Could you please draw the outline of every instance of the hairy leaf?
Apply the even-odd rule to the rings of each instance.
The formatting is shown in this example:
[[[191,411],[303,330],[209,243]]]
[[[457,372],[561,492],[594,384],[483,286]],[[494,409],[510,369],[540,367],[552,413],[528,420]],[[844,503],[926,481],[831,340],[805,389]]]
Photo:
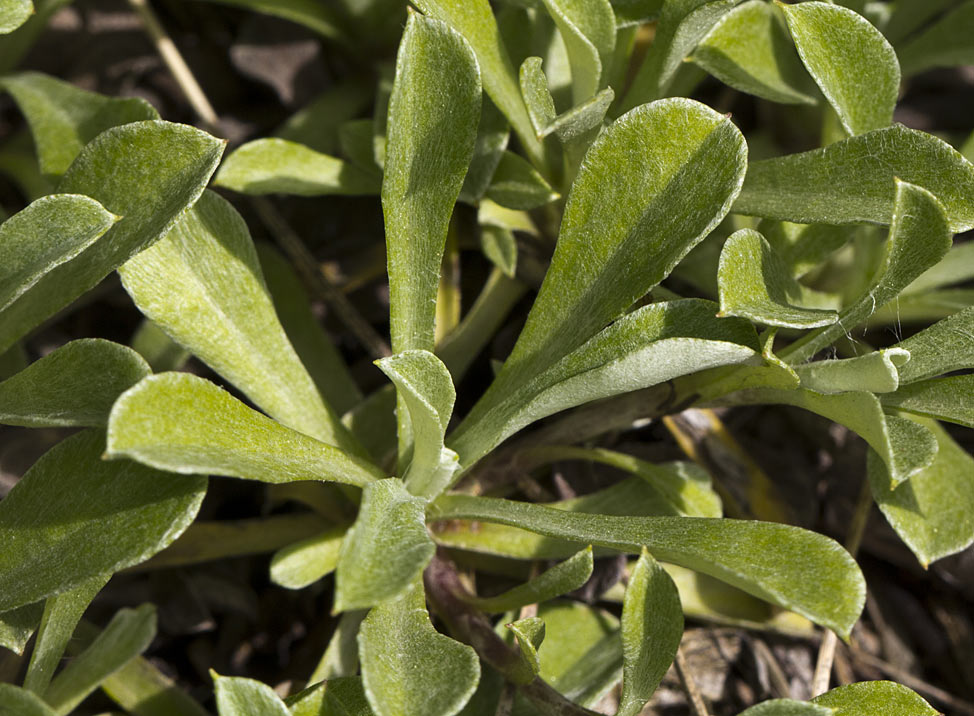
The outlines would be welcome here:
[[[5,547],[0,554],[0,612],[76,588],[88,579],[141,563],[173,542],[194,520],[207,486],[204,478],[167,474],[130,462],[107,462],[103,460],[104,432],[88,431],[69,437],[44,454],[0,503],[0,541]]]
[[[320,3],[316,0],[206,0],[212,2],[218,2],[274,16],[300,24],[332,40],[340,42],[348,42],[348,36],[339,13],[334,7]]]
[[[241,677],[222,677],[213,672],[215,696],[219,716],[290,716],[291,712],[271,687],[259,681]]]
[[[906,350],[911,354],[911,361],[900,369],[900,380],[902,384],[908,384],[956,370],[974,367],[974,306],[952,315],[899,343],[895,347]]]
[[[773,699],[756,705],[741,712],[738,716],[834,716],[834,710],[806,702],[789,699]]]
[[[377,195],[380,189],[378,177],[342,160],[323,154],[296,142],[277,138],[262,138],[244,144],[229,155],[223,163],[214,181],[216,185],[251,195],[257,195],[278,193],[305,196],[340,195]]]
[[[853,559],[835,542],[821,535],[787,525],[726,519],[667,517],[618,517],[568,512],[534,504],[461,495],[443,495],[431,505],[428,515],[431,520],[456,519],[474,519],[516,526],[546,535],[598,545],[627,552],[639,552],[644,545],[658,558],[710,574],[743,590],[803,615],[847,637],[864,605],[864,581]]]
[[[23,655],[26,645],[38,627],[43,613],[44,605],[43,600],[0,613],[0,646],[5,648],[19,655]]]
[[[361,486],[384,476],[380,469],[368,462],[278,423],[255,411],[209,381],[186,373],[163,373],[144,380],[121,396],[114,406],[109,421],[106,455],[110,458],[129,458],[157,468],[185,474],[216,474],[275,483],[309,480],[332,481]]]
[[[542,645],[545,635],[545,625],[543,620],[537,617],[527,617],[505,625],[514,634],[519,648],[520,662],[514,678],[517,683],[528,684],[536,678],[540,670],[540,663],[537,650]]]
[[[486,193],[487,197],[503,207],[518,210],[530,210],[555,201],[559,196],[536,170],[520,156],[506,150],[501,157]]]
[[[588,580],[592,573],[594,563],[591,545],[566,560],[525,583],[493,597],[475,597],[470,600],[479,609],[486,612],[498,613],[515,610],[530,604],[541,603],[582,587]]]
[[[795,366],[795,370],[801,380],[802,387],[822,393],[835,393],[860,390],[876,393],[889,393],[897,390],[899,383],[899,368],[910,360],[910,353],[898,348],[889,348],[849,359],[817,361]]]
[[[553,99],[549,90],[547,79],[542,68],[543,60],[539,57],[528,57],[522,64],[519,71],[519,83],[521,92],[531,123],[538,138],[543,137],[546,130],[556,117],[556,111]]]
[[[417,581],[401,598],[375,606],[363,622],[358,639],[363,681],[367,698],[377,716],[398,716],[421,713],[428,716],[453,716],[462,708],[474,692],[480,676],[479,661],[473,649],[438,633],[429,621],[421,582]]]
[[[974,26],[974,2],[968,0],[954,8],[914,38],[903,44],[898,53],[905,74],[910,75],[935,67],[946,67],[974,64],[974,49],[970,43],[969,28]]]
[[[510,130],[507,120],[487,95],[483,93],[479,127],[473,153],[464,183],[458,200],[473,204],[481,202],[496,168],[509,141]]]
[[[653,694],[675,658],[683,632],[683,612],[675,583],[644,547],[630,577],[623,605],[621,627],[623,650],[623,684],[617,716],[637,716]]]
[[[545,135],[553,133],[565,144],[569,144],[575,140],[584,141],[588,134],[602,125],[608,109],[615,97],[614,91],[610,88],[606,88],[586,102],[571,108],[554,119],[544,131]]]
[[[5,0],[0,7],[0,34],[8,34],[25,23],[34,12],[34,7],[31,0]]]
[[[894,207],[898,190],[896,178],[928,190],[944,205],[951,232],[959,232],[974,228],[974,207],[969,198],[974,192],[974,167],[948,144],[928,134],[898,125],[842,140],[816,150],[750,163],[743,187],[733,207],[734,212],[802,223],[848,224],[862,222],[890,224],[894,217]]]
[[[606,82],[605,74],[610,66],[616,39],[615,19],[609,0],[591,0],[581,3],[564,0],[543,0],[544,4],[559,30],[566,48],[571,69],[573,102],[577,104],[590,99]]]
[[[384,603],[401,595],[420,574],[434,554],[435,547],[425,527],[424,516],[426,501],[409,493],[400,479],[391,478],[371,483],[365,487],[358,519],[348,532],[342,545],[336,572],[335,611],[344,611],[363,608]]]
[[[0,384],[0,423],[33,427],[78,426],[101,427],[106,424],[111,407],[118,396],[152,372],[142,356],[127,347],[101,339],[81,339],[67,343]]]
[[[836,112],[843,126],[849,134],[856,135],[888,126],[892,121],[893,110],[899,92],[900,70],[895,51],[879,30],[867,20],[848,8],[825,2],[805,2],[797,5],[780,4],[801,59]]]
[[[955,423],[974,428],[974,375],[962,375],[918,381],[901,386],[894,392],[878,396],[885,407],[894,408],[914,414]]]
[[[336,569],[342,544],[346,531],[346,527],[342,526],[327,530],[319,534],[278,550],[273,556],[270,567],[270,577],[274,583],[290,589],[301,589],[312,584]]]
[[[292,716],[375,716],[365,695],[361,678],[357,676],[331,678],[309,687],[303,691],[291,696],[286,700]]]
[[[884,711],[902,716],[937,716],[938,712],[917,694],[905,686],[887,681],[873,681],[856,683],[834,689],[812,700],[814,704],[832,709],[834,716],[874,716]]]
[[[123,284],[141,311],[215,370],[245,392],[261,409],[288,426],[353,453],[359,449],[332,409],[324,401],[284,333],[263,279],[257,256],[244,220],[226,200],[208,191],[165,238],[126,263],[120,270]]]
[[[56,712],[51,709],[46,702],[31,692],[8,683],[0,683],[0,703],[3,709],[0,713],[4,716],[56,716]]]

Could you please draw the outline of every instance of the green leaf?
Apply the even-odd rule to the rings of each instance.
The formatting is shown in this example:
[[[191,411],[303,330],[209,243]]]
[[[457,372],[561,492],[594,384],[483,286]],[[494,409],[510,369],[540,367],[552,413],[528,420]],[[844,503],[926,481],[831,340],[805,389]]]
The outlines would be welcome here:
[[[56,716],[55,711],[36,695],[26,690],[7,683],[0,683],[0,713],[4,716]]]
[[[356,676],[329,679],[309,687],[303,691],[293,695],[286,700],[292,716],[375,716],[365,695],[361,678]]]
[[[900,70],[895,51],[879,30],[867,20],[848,8],[825,2],[806,2],[796,5],[778,4],[784,14],[800,57],[840,119],[844,129],[851,135],[857,135],[890,125],[899,90]]]
[[[581,3],[570,0],[543,0],[545,6],[555,23],[563,39],[571,68],[573,103],[578,104],[591,98],[606,82],[606,73],[611,64],[616,38],[615,18],[609,0],[591,0]]]
[[[591,545],[563,562],[551,568],[524,584],[492,597],[474,597],[470,602],[480,610],[492,613],[498,613],[515,610],[530,604],[542,603],[582,587],[588,580],[592,573],[594,563]]]
[[[610,0],[616,17],[617,26],[621,28],[644,23],[656,19],[663,4],[663,0]]]
[[[752,0],[742,4],[723,15],[698,45],[689,59],[726,84],[741,91],[775,102],[790,104],[813,104],[817,101],[810,92],[814,91],[779,14],[773,4],[759,0]]]
[[[528,210],[540,207],[557,200],[559,196],[542,176],[525,160],[510,151],[504,151],[486,193],[487,197],[503,207],[518,210]]]
[[[658,558],[714,576],[756,596],[796,612],[847,637],[864,604],[864,582],[855,561],[835,542],[821,535],[787,525],[726,519],[670,517],[619,517],[568,512],[534,504],[461,495],[443,495],[430,506],[427,517],[432,520],[473,519],[515,526],[549,536],[602,546],[627,552],[639,552],[644,545]]]
[[[516,239],[512,231],[504,227],[486,224],[480,226],[480,246],[485,257],[509,279],[514,279],[516,270],[518,249]]]
[[[77,587],[90,578],[141,563],[171,544],[195,518],[206,489],[206,479],[161,473],[133,462],[107,462],[101,459],[104,447],[104,432],[86,431],[62,441],[37,461],[0,504],[0,542],[6,547],[0,554],[0,613]]]
[[[273,483],[283,483],[301,480],[320,480],[363,486],[384,475],[381,470],[368,462],[278,423],[255,411],[209,381],[186,373],[164,373],[147,378],[121,396],[115,404],[109,420],[106,456],[110,458],[129,458],[157,468],[185,474],[218,474]]]
[[[948,144],[928,134],[898,125],[842,140],[816,150],[750,163],[742,190],[733,207],[735,213],[766,217],[801,223],[848,224],[862,222],[889,224],[893,221],[898,178],[923,188],[935,195],[945,208],[951,232],[962,232],[974,227],[974,207],[969,198],[974,192],[974,166]]]
[[[741,229],[728,238],[721,252],[718,273],[718,287],[720,299],[720,315],[743,317],[765,325],[796,328],[809,328],[834,324],[839,316],[835,310],[814,307],[824,305],[823,294],[805,287],[793,278],[784,262],[760,233],[752,229]]]
[[[426,500],[410,494],[399,479],[392,478],[371,483],[364,488],[359,517],[349,530],[341,548],[336,575],[335,611],[344,611],[382,604],[401,595],[420,574],[433,556],[435,547],[426,529],[424,519]]]
[[[88,142],[107,129],[132,122],[158,119],[159,115],[154,108],[143,99],[110,97],[83,90],[61,80],[36,72],[24,72],[0,78],[0,87],[10,92],[29,124],[37,151],[40,169],[44,174],[62,175]]]
[[[556,110],[554,101],[549,90],[547,78],[542,68],[543,60],[539,57],[529,57],[523,61],[519,71],[519,83],[522,96],[535,133],[539,139],[543,137],[546,130],[556,117]]]
[[[956,370],[974,367],[974,306],[952,315],[899,343],[894,346],[909,351],[912,360],[900,369],[900,380],[902,384],[908,384]]]
[[[914,419],[934,434],[939,447],[936,458],[931,465],[913,476],[905,483],[891,490],[888,470],[871,450],[868,461],[868,475],[874,498],[889,522],[925,568],[933,561],[961,551],[974,542],[974,459],[961,447],[934,420]]]
[[[271,244],[259,243],[256,247],[262,271],[278,317],[298,356],[327,404],[333,407],[337,414],[343,414],[362,401],[362,395],[341,355],[313,313],[310,300],[301,280],[287,260]]]
[[[899,383],[899,368],[910,360],[910,353],[898,348],[891,348],[872,352],[858,357],[849,359],[817,361],[795,366],[795,370],[801,380],[801,387],[821,393],[835,393],[860,390],[876,393],[888,393],[897,390]]]
[[[113,403],[120,394],[152,373],[142,356],[127,347],[101,339],[81,339],[67,343],[0,384],[0,423],[33,427],[74,426],[103,427],[106,423]]]
[[[683,632],[683,612],[675,583],[644,547],[630,577],[623,605],[621,627],[624,660],[622,692],[617,716],[637,716],[653,694],[675,658]]]
[[[709,32],[726,12],[731,10],[740,0],[671,0],[662,4],[654,39],[622,102],[622,110],[627,110],[643,103],[666,96],[666,91],[674,78],[683,61]]]
[[[78,195],[59,194],[41,198],[0,224],[0,254],[3,258],[0,274],[0,343],[5,351],[14,341],[54,312],[46,306],[55,303],[47,277],[52,274],[62,275],[69,270],[65,265],[75,259],[107,232],[119,219],[91,198]]]
[[[756,705],[741,712],[738,716],[834,716],[835,712],[831,709],[806,702],[797,701],[789,699],[773,699]]]
[[[174,341],[156,324],[148,319],[144,319],[130,341],[131,347],[142,356],[154,372],[161,372],[177,370],[181,369],[190,357],[190,352],[185,348]]]
[[[945,257],[937,264],[926,271],[906,288],[900,295],[926,293],[931,292],[937,289],[967,281],[974,277],[974,243],[962,243],[953,246]]]
[[[407,409],[414,443],[412,459],[403,476],[407,488],[415,495],[429,499],[439,495],[449,484],[458,467],[457,454],[444,446],[444,437],[453,411],[456,395],[451,376],[445,365],[429,351],[412,349],[377,361],[376,365],[393,381],[401,398]]]
[[[482,102],[478,133],[468,171],[459,195],[459,200],[476,206],[483,198],[491,179],[509,140],[510,130],[507,119],[485,93],[482,97]]]
[[[892,713],[898,716],[937,716],[938,712],[918,695],[907,687],[888,681],[872,681],[856,683],[834,689],[812,700],[814,704],[832,709],[834,716],[874,716],[883,712]]]
[[[226,200],[207,191],[165,238],[126,263],[119,271],[124,285],[141,312],[241,390],[272,417],[297,430],[353,453],[359,449],[332,409],[324,401],[284,333],[262,277],[259,261],[244,220]]]
[[[545,636],[545,624],[543,620],[537,617],[527,617],[505,625],[515,635],[519,650],[520,659],[517,672],[514,676],[517,683],[528,684],[536,678],[540,670],[540,663],[537,650],[541,646]]]
[[[122,708],[136,716],[167,716],[172,713],[181,716],[210,716],[208,712],[144,657],[137,656],[104,680],[101,684],[101,690]],[[85,621],[80,625],[85,628]]]
[[[56,713],[63,716],[69,713],[108,677],[146,649],[156,634],[156,611],[153,605],[145,604],[137,608],[119,610],[105,629],[84,652],[74,659],[58,674],[44,694],[44,698]]]
[[[474,150],[481,104],[480,78],[476,58],[465,40],[444,23],[414,14],[409,18],[397,58],[396,77],[389,106],[385,171],[382,187],[382,202],[386,228],[390,298],[391,333],[394,353],[412,349],[433,350],[436,299],[440,266],[450,218]]]
[[[222,677],[211,671],[214,677],[215,696],[219,716],[290,716],[291,712],[271,687],[259,681],[241,677]]]
[[[968,0],[953,9],[912,39],[904,43],[898,53],[904,74],[911,75],[935,67],[948,67],[974,64],[974,49],[970,44],[969,29],[974,21],[974,2]]]
[[[879,307],[893,300],[905,288],[929,268],[937,264],[950,249],[952,237],[943,205],[928,190],[897,180],[894,211],[884,255],[868,290],[841,311],[837,322],[818,331],[807,334],[790,345],[782,354],[782,358],[793,364],[809,358],[866,319]]]
[[[429,621],[421,583],[419,579],[401,598],[380,604],[372,609],[362,624],[358,639],[363,681],[367,698],[377,716],[401,716],[405,714],[423,714],[427,716],[452,716],[460,710],[473,694],[480,676],[479,661],[473,649],[438,633]]]
[[[278,17],[304,26],[329,39],[344,43],[349,41],[348,33],[344,27],[339,12],[332,7],[324,5],[317,0],[206,0],[210,2],[216,2]]]
[[[37,628],[41,619],[44,606],[44,602],[37,602],[0,613],[0,646],[5,648],[19,655],[23,655],[25,647]]]
[[[0,34],[8,34],[25,23],[34,12],[34,7],[31,0],[5,0],[0,7]]]
[[[520,91],[516,74],[488,0],[417,0],[416,4],[425,14],[443,21],[463,36],[475,53],[482,77],[484,90],[507,118],[532,162],[536,166],[544,166],[542,147],[535,133]]]
[[[276,193],[304,196],[345,195],[377,195],[380,189],[378,177],[342,160],[323,154],[296,142],[277,138],[262,138],[244,144],[229,155],[223,163],[214,181],[215,185],[251,195],[259,195]]]
[[[900,386],[896,392],[878,396],[886,408],[894,408],[917,415],[947,421],[974,428],[974,375],[963,375],[931,379]]]
[[[554,132],[561,142],[567,144],[575,140],[581,140],[594,130],[601,127],[607,112],[615,96],[613,88],[606,88],[584,103],[575,106],[555,118],[544,131],[544,136]]]
[[[44,611],[38,629],[37,636],[24,682],[24,687],[37,694],[44,694],[83,614],[97,594],[108,582],[111,574],[94,576],[70,591],[52,596],[45,600]]]
[[[797,279],[819,267],[828,257],[848,243],[854,233],[859,229],[855,226],[835,226],[824,224],[815,224],[809,225],[767,220],[762,220],[757,227],[775,251],[785,263],[788,272]]]
[[[340,550],[347,528],[342,526],[327,530],[319,534],[278,550],[273,556],[270,567],[270,577],[274,583],[289,589],[301,589],[312,584],[336,569],[338,563]]]

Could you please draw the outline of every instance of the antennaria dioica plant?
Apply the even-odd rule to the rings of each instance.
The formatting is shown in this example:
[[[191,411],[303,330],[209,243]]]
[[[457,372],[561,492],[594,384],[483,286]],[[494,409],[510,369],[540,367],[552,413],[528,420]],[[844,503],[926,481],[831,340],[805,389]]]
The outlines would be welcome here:
[[[865,605],[865,581],[851,553],[825,535],[775,521],[725,517],[718,487],[695,462],[654,463],[595,444],[607,432],[697,407],[794,405],[847,427],[869,445],[863,480],[888,521],[924,566],[974,542],[974,461],[941,423],[974,427],[974,345],[974,294],[953,287],[974,276],[968,244],[952,245],[952,235],[974,229],[974,165],[942,139],[892,122],[902,81],[930,67],[974,63],[965,25],[974,3],[783,3],[748,0],[442,0],[341,2],[222,0],[302,24],[350,55],[399,42],[395,62],[376,87],[351,85],[300,112],[278,133],[224,152],[225,142],[197,128],[164,121],[148,102],[92,94],[40,73],[13,70],[60,0],[0,3],[0,81],[31,129],[38,167],[22,184],[31,202],[0,224],[0,348],[15,365],[25,338],[114,272],[145,321],[132,347],[94,338],[71,341],[0,381],[0,422],[15,426],[80,428],[43,455],[0,503],[0,644],[21,654],[34,637],[19,685],[0,684],[0,712],[24,716],[70,713],[99,687],[124,710],[138,714],[202,714],[207,712],[141,656],[157,631],[153,606],[121,610],[102,631],[81,618],[113,574],[129,568],[161,569],[249,553],[272,552],[270,580],[294,590],[332,579],[328,608],[339,618],[316,668],[286,699],[258,680],[213,674],[220,716],[335,714],[398,716],[588,714],[615,689],[612,714],[639,715],[674,661],[699,581],[749,609],[751,626],[816,624],[847,640]],[[314,316],[293,267],[272,248],[255,244],[239,211],[221,193],[275,221],[266,194],[373,196],[384,218],[391,350],[374,361],[388,382],[367,397]],[[280,485],[303,509],[255,521],[246,537],[196,519],[212,476]],[[821,146],[800,152],[781,151],[764,127],[748,128],[692,97],[705,76],[821,127]],[[743,714],[936,714],[905,686],[874,680],[838,687],[806,702],[777,698]],[[629,475],[591,494],[542,505],[516,488],[525,475],[559,460],[606,464]],[[457,395],[457,386],[525,294],[537,289],[525,323],[483,395]],[[462,320],[448,270],[464,231],[493,268]],[[603,596],[622,604],[615,612],[564,597],[589,582],[597,556],[629,555],[627,585]],[[858,326],[888,324],[902,314],[929,327],[877,351],[851,336]],[[521,576],[509,591],[480,595],[471,576],[498,568]],[[178,368],[190,353],[223,384]],[[381,353],[385,342],[368,323],[353,329]],[[279,225],[278,237],[292,258],[301,253]],[[733,620],[712,603],[707,616]],[[69,646],[76,658],[56,670]]]

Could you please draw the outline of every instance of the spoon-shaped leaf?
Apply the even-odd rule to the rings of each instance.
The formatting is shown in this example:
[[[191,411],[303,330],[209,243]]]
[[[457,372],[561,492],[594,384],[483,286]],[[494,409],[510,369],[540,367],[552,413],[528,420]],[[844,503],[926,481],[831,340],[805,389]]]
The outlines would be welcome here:
[[[31,0],[5,0],[0,9],[0,34],[8,34],[25,23],[34,12],[34,7]]]
[[[899,343],[895,347],[910,351],[911,361],[900,369],[900,381],[904,384],[912,383],[956,370],[974,367],[974,306],[952,315]]]
[[[104,432],[86,431],[62,441],[40,458],[0,503],[0,541],[5,547],[0,553],[0,612],[75,588],[94,576],[113,572],[142,562],[171,544],[194,520],[207,486],[204,478],[166,474],[132,462],[104,462]]]
[[[120,270],[123,284],[141,311],[215,370],[245,392],[259,406],[285,425],[352,452],[358,451],[354,441],[331,408],[324,401],[284,333],[263,280],[258,259],[244,220],[226,200],[207,191],[165,238],[126,263]]]
[[[800,284],[792,277],[784,263],[760,233],[751,229],[741,229],[728,238],[721,252],[718,273],[718,287],[720,299],[721,315],[738,316],[767,325],[783,327],[806,328],[828,325],[836,322],[838,315],[837,311],[812,307],[823,303],[821,294]]]
[[[902,685],[887,681],[873,681],[856,683],[834,689],[812,700],[814,704],[832,709],[834,716],[874,716],[885,711],[900,716],[937,716],[938,712],[912,690]]]
[[[899,382],[899,368],[910,360],[910,353],[899,348],[889,348],[849,359],[817,361],[795,366],[795,371],[800,378],[802,387],[822,393],[835,393],[860,390],[876,393],[887,393],[898,390]]]
[[[801,59],[836,112],[843,126],[852,136],[885,127],[891,123],[900,83],[900,70],[895,51],[879,30],[867,20],[855,12],[840,5],[823,2],[806,2],[796,5],[780,4]]]
[[[524,102],[533,127],[539,139],[543,137],[546,129],[556,117],[556,109],[549,88],[547,79],[542,68],[543,60],[539,57],[528,57],[523,62],[519,71],[519,83]]]
[[[925,568],[931,562],[963,550],[974,541],[974,459],[961,447],[933,420],[915,419],[934,434],[939,446],[936,458],[931,465],[913,476],[905,483],[891,489],[888,471],[883,462],[871,451],[867,462],[869,480],[875,500],[889,522]]]
[[[974,3],[969,0],[954,8],[914,38],[903,44],[898,54],[905,74],[910,75],[935,67],[945,67],[974,64],[974,49],[970,41],[969,27],[974,26]]]
[[[118,396],[151,373],[149,366],[139,354],[127,347],[101,339],[81,339],[67,343],[0,384],[0,423],[33,427],[62,426],[79,426],[100,427],[106,424],[111,407]]]
[[[270,569],[270,577],[274,583],[290,589],[300,589],[310,585],[336,569],[342,544],[346,531],[344,525],[291,544],[277,551],[272,558]]]
[[[609,0],[595,0],[579,3],[568,0],[543,0],[563,39],[571,68],[573,102],[577,104],[589,100],[605,83],[605,73],[610,66],[616,39],[615,20]]]
[[[0,703],[4,704],[5,712],[4,716],[56,716],[55,712],[39,697],[31,692],[8,683],[0,683]]]
[[[862,222],[890,224],[894,217],[898,178],[928,190],[944,205],[951,232],[959,232],[974,228],[974,204],[969,200],[974,191],[974,166],[948,144],[928,134],[898,124],[843,140],[815,150],[751,163],[743,186],[733,208],[734,212],[801,223],[848,224]]]
[[[401,716],[405,714],[423,714],[427,716],[452,716],[462,709],[475,690],[480,676],[479,661],[473,649],[438,633],[431,624],[425,607],[424,592],[419,580],[402,597],[374,607],[363,622],[358,636],[359,652],[366,695],[377,716]]]
[[[761,0],[753,0],[742,4],[726,13],[699,43],[689,59],[731,87],[771,101],[792,104],[811,104],[815,102],[810,81],[793,46],[783,22],[772,4]]]
[[[400,479],[391,478],[371,483],[364,489],[360,512],[356,521],[345,537],[339,558],[336,576],[335,611],[344,611],[372,606],[396,598],[415,581],[434,554],[435,547],[426,529],[424,521],[425,500],[408,493]]]
[[[145,604],[137,608],[119,610],[104,630],[85,651],[75,658],[58,674],[44,694],[44,699],[61,716],[68,714],[109,676],[147,649],[156,633],[156,614],[154,605]]]
[[[382,186],[382,203],[385,220],[388,262],[392,346],[395,352],[412,349],[433,350],[436,299],[438,281],[449,221],[473,153],[481,106],[480,75],[474,53],[462,36],[442,22],[412,13],[399,48],[393,90],[389,105],[385,170]]]
[[[122,395],[115,404],[109,420],[106,454],[109,458],[129,458],[151,466],[186,474],[217,474],[274,483],[308,480],[332,481],[362,486],[384,475],[371,463],[280,424],[255,411],[209,381],[186,373],[163,373],[146,379]]]
[[[447,487],[458,466],[456,453],[444,446],[444,436],[452,414],[456,395],[451,376],[445,365],[429,351],[414,350],[400,353],[378,361],[377,365],[394,383],[408,411],[414,445],[412,459],[403,477],[407,487],[411,493],[428,499],[437,496]]]
[[[879,396],[884,406],[897,409],[921,416],[934,418],[974,428],[974,374],[924,380],[901,386],[894,392]]]
[[[246,143],[230,154],[223,163],[214,181],[216,185],[251,195],[278,193],[305,196],[340,195],[377,195],[380,189],[378,177],[342,160],[318,152],[299,143],[277,138],[263,138]]]
[[[518,210],[530,210],[557,200],[559,196],[542,176],[525,160],[510,151],[504,151],[494,173],[486,194],[489,199],[506,208]]]
[[[532,682],[538,675],[540,670],[540,663],[538,651],[545,637],[545,625],[543,619],[536,617],[527,617],[505,625],[515,636],[519,651],[520,660],[516,672],[513,676],[516,683],[525,684]]]
[[[290,710],[271,687],[259,681],[240,677],[225,677],[214,674],[214,686],[216,702],[219,716],[291,716]]]
[[[544,602],[579,588],[587,582],[592,573],[594,563],[591,545],[566,560],[525,583],[493,597],[471,597],[470,602],[482,611],[497,613],[515,610],[527,605]]]
[[[61,80],[36,72],[23,72],[0,78],[0,87],[10,92],[29,124],[37,152],[40,169],[44,174],[59,175],[64,173],[86,144],[108,128],[137,121],[158,119],[159,115],[153,107],[143,99],[110,97],[83,90]]]
[[[430,520],[473,519],[515,526],[541,534],[637,553],[645,546],[657,558],[712,575],[749,593],[796,612],[847,637],[864,604],[864,580],[854,560],[834,541],[821,535],[787,525],[726,519],[670,517],[620,517],[569,512],[529,503],[461,495],[443,495],[431,505],[427,515]]]
[[[675,658],[683,632],[683,612],[677,588],[668,574],[644,547],[632,571],[623,602],[621,629],[623,649],[623,684],[617,716],[637,716],[653,694]]]

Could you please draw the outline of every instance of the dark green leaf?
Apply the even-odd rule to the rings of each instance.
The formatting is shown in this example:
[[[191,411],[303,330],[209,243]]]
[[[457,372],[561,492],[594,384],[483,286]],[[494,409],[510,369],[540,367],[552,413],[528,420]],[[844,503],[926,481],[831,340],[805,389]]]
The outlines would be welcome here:
[[[880,398],[884,406],[901,410],[917,415],[943,420],[974,428],[974,374],[924,380],[901,386],[893,393],[883,394]]]
[[[545,135],[553,133],[564,143],[569,143],[575,140],[583,141],[588,134],[601,127],[607,112],[615,96],[613,88],[606,88],[584,103],[575,106],[553,119],[544,131]]]
[[[974,64],[974,49],[970,40],[969,28],[974,26],[974,1],[968,0],[950,11],[921,33],[901,46],[898,54],[905,74],[910,75],[935,67],[946,67]]]
[[[909,351],[912,359],[898,371],[901,383],[906,384],[919,381],[956,370],[974,367],[974,312],[974,308],[967,308],[935,324],[899,343],[895,347]]]
[[[476,597],[471,600],[476,607],[483,611],[497,613],[515,610],[530,604],[541,603],[582,587],[592,574],[593,564],[592,547],[580,551],[565,561],[551,568],[524,584],[492,597]]]
[[[0,683],[0,715],[5,716],[56,716],[55,712],[39,697],[28,691],[7,683]]]
[[[365,695],[361,678],[356,676],[329,679],[312,686],[286,699],[292,716],[375,716]]]
[[[482,200],[496,168],[509,141],[510,130],[507,120],[485,93],[482,97],[482,103],[478,133],[468,171],[458,199],[471,204],[477,204]]]
[[[541,646],[545,636],[545,625],[543,620],[537,617],[527,617],[506,625],[514,634],[519,648],[520,661],[515,679],[517,683],[526,684],[534,680],[540,670],[540,663],[537,650]]]
[[[344,43],[348,42],[348,34],[341,21],[340,13],[334,8],[323,4],[317,0],[207,0],[213,2],[218,2],[282,18],[302,25],[332,40]]]
[[[270,576],[274,583],[290,589],[301,589],[312,584],[336,569],[346,528],[342,526],[327,530],[319,534],[283,548],[275,553],[271,561]]]
[[[559,196],[536,170],[525,160],[510,151],[504,151],[493,175],[491,183],[486,192],[486,196],[501,206],[511,209],[520,210],[534,209],[557,200]]]
[[[39,625],[43,612],[44,602],[40,601],[0,613],[0,646],[5,648],[21,656],[27,644]]]

